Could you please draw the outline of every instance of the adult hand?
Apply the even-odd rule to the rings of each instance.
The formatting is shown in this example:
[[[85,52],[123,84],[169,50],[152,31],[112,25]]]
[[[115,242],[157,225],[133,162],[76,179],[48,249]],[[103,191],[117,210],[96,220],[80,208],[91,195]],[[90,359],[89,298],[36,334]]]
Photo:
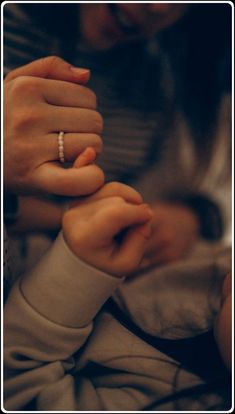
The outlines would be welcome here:
[[[152,234],[147,246],[144,258],[142,262],[142,267],[146,267],[165,263],[179,259],[188,253],[199,234],[199,222],[197,217],[193,211],[184,205],[174,203],[162,202],[152,206],[153,215],[152,224]]]
[[[98,154],[102,149],[101,133],[103,124],[101,115],[96,111],[96,96],[91,90],[84,86],[89,78],[89,70],[71,67],[68,63],[56,56],[40,59],[13,71],[6,76],[4,83],[4,184],[7,191],[19,194],[36,194],[51,193],[61,195],[77,196],[93,193],[104,183],[103,171],[94,164],[86,165],[82,168],[64,168],[58,160],[58,131],[64,131],[64,148],[66,161],[73,161],[88,146],[93,147]]]
[[[84,199],[73,203],[73,207],[64,214],[62,227],[65,240],[72,251],[81,259],[93,266],[101,270],[112,274],[116,276],[121,277],[130,273],[137,269],[140,264],[145,250],[146,244],[151,232],[150,221],[152,214],[150,209],[147,205],[142,203],[141,196],[132,188],[119,183],[110,183],[105,185],[96,193]]]
[[[47,197],[24,196],[18,196],[18,212],[17,219],[10,223],[8,223],[8,232],[14,233],[29,232],[59,231],[61,227],[62,219],[64,213],[67,205],[63,203],[59,203],[56,201],[45,198]],[[93,163],[96,158],[96,151],[91,147],[87,147],[77,158],[73,164],[73,167],[80,168]],[[72,202],[76,203],[78,199],[74,198]]]

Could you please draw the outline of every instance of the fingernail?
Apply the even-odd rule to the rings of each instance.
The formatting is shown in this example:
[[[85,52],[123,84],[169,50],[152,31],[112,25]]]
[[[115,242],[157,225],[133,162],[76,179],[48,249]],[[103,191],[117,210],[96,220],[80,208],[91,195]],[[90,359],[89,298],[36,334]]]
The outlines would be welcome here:
[[[75,74],[78,76],[86,75],[90,75],[90,71],[89,69],[74,67],[75,66],[70,66],[70,70]]]

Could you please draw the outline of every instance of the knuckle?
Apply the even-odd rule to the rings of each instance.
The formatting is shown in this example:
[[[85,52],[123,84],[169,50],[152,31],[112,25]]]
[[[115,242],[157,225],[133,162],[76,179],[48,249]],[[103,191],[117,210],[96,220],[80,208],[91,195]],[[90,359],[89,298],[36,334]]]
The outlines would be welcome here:
[[[8,83],[7,82],[11,80],[14,75],[13,71],[14,72],[13,70],[11,71],[5,76],[4,81],[4,82]]]
[[[22,92],[24,91],[25,87],[24,78],[26,77],[17,77],[17,78],[13,80],[10,84],[10,89],[12,98],[15,100],[19,97],[17,96],[22,96]],[[23,86],[24,83],[24,88]]]
[[[122,211],[123,206],[124,202],[122,198],[117,196],[115,197],[110,197],[109,200],[109,205],[106,206],[106,213],[109,218],[114,220],[119,218]]]
[[[5,81],[6,83],[13,80],[15,78],[17,71],[17,69],[14,69],[12,70],[8,73],[7,74],[4,79],[4,83]]]
[[[93,119],[94,125],[94,132],[99,134],[100,133],[102,132],[103,128],[103,119],[100,113],[99,113],[95,111],[94,114],[94,121]]]
[[[62,222],[63,234],[64,232],[65,239],[68,243],[71,249],[72,246],[76,248],[77,249],[83,246],[83,236],[82,231],[77,232],[75,227],[74,229],[74,221],[76,217],[74,219],[74,215],[70,215],[68,216],[64,216]]]
[[[106,190],[110,192],[110,194],[115,194],[113,195],[118,196],[120,197],[122,193],[122,184],[118,182],[111,182],[106,184]]]
[[[118,195],[114,195],[116,196],[110,197],[110,202],[111,200],[112,204],[115,208],[119,208],[120,204],[122,207],[125,203],[124,199],[120,196]]]
[[[56,55],[52,55],[50,56],[46,56],[48,57],[41,58],[41,63],[44,68],[48,74],[49,74],[51,70],[52,70],[65,61],[58,56]]]
[[[24,130],[30,127],[31,127],[37,123],[39,118],[38,111],[37,111],[33,108],[27,107],[23,107],[15,111],[14,115],[12,119],[12,127],[15,132],[24,129]]]
[[[96,95],[91,89],[84,87],[85,92],[86,90],[86,95],[89,102],[90,106],[92,109],[96,109],[97,105],[97,99]]]
[[[133,188],[128,186],[128,185],[118,182],[114,181],[107,184],[105,188],[107,192],[111,195],[115,195],[120,197],[127,201],[132,202],[137,204],[142,202],[142,198],[140,194]]]
[[[11,83],[11,91],[14,98],[21,97],[26,94],[28,95],[36,85],[35,78],[26,76],[18,76],[18,77],[14,79]],[[29,89],[30,87],[30,91]]]
[[[103,146],[103,141],[101,137],[99,137],[101,136],[97,134],[93,134],[91,135],[92,145],[99,153],[102,152]]]

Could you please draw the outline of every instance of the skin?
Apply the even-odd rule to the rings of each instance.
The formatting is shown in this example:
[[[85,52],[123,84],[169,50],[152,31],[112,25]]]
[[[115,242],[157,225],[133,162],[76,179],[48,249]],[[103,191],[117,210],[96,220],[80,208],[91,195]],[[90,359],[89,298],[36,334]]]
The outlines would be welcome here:
[[[102,271],[107,272],[117,277],[123,277],[135,271],[140,265],[146,246],[146,242],[149,238],[151,234],[151,226],[150,221],[152,217],[152,213],[150,207],[142,202],[141,196],[132,188],[120,183],[109,183],[104,186],[94,194],[73,204],[69,210],[64,214],[62,225],[64,238],[70,248],[79,258]],[[121,239],[117,240],[117,236],[125,230],[125,235]]]
[[[70,203],[70,208],[65,212],[62,222],[62,226],[64,238],[68,245],[75,255],[84,261],[101,270],[109,273],[117,277],[123,277],[135,271],[139,266],[142,260],[148,239],[151,235],[151,226],[152,212],[149,206],[143,202],[141,195],[131,187],[117,182],[112,182],[105,185],[95,193],[90,196],[75,200]],[[80,168],[94,161],[96,157],[95,152],[93,148],[87,148],[76,160],[73,165],[73,168]],[[125,230],[125,236],[117,240],[118,235]]]
[[[181,258],[197,238],[199,225],[196,216],[184,206],[160,203],[153,206],[153,211],[142,201],[141,196],[128,186],[117,183],[104,184],[104,174],[94,163],[96,156],[102,149],[101,135],[103,122],[101,116],[96,111],[96,97],[85,85],[89,79],[89,70],[78,68],[72,68],[68,63],[57,57],[49,57],[30,64],[11,72],[4,81],[4,185],[7,190],[20,194],[43,194],[50,193],[74,196],[93,194],[89,197],[74,201],[68,211],[64,214],[62,223],[64,237],[71,250],[82,259],[99,269],[120,277],[137,270],[145,253],[144,265],[158,264]],[[128,42],[141,37],[149,37],[173,24],[185,14],[188,4],[168,4],[164,3],[144,4],[120,3],[116,6],[138,26],[136,35],[130,36],[123,33],[114,22],[106,4],[81,4],[81,31],[84,42],[90,47],[97,50],[107,49],[123,42]],[[224,288],[224,295],[221,310],[215,323],[215,336],[221,353],[227,366],[231,368],[231,292]],[[65,159],[72,162],[74,168],[65,170],[58,162],[57,134],[61,130],[66,132]],[[53,223],[54,228],[60,227],[62,212],[46,206],[48,216],[43,218],[43,223]],[[32,209],[32,199],[28,206],[25,197],[27,216]],[[125,236],[117,242],[117,236],[125,229]]]
[[[100,135],[102,128],[102,117],[96,111],[96,96],[85,86],[91,73],[86,69],[74,68],[68,63],[57,57],[52,57],[41,59],[11,72],[6,78],[4,84],[4,127],[4,186],[9,191],[26,195],[50,193],[73,196],[89,194],[101,187],[104,182],[103,172],[93,163],[78,169],[64,169],[58,161],[58,152],[57,135],[59,130],[68,131],[65,135],[65,159],[72,162],[86,147],[92,146],[98,155],[102,149],[102,141]],[[118,43],[131,41],[136,37],[148,37],[174,23],[187,11],[188,4],[137,4],[121,3],[116,6],[138,26],[138,33],[134,36],[128,36],[120,32],[115,26],[107,4],[81,4],[81,32],[86,43],[95,49],[106,49]],[[146,252],[145,265],[158,264],[182,257],[195,241],[196,215],[182,206],[175,207],[162,203],[152,206],[154,212],[153,233]],[[61,225],[62,207],[49,202],[47,208],[47,218],[44,213],[40,223],[40,214],[36,225],[30,222],[29,214],[32,198],[20,198],[21,222],[15,225],[15,230],[31,229],[40,230],[45,228],[45,223],[52,229],[58,230]],[[183,231],[179,232],[176,223],[188,222]],[[24,211],[27,217],[24,223]],[[30,99],[27,98],[30,89]]]
[[[154,228],[156,221],[154,213],[147,204],[144,204],[141,195],[132,188],[122,184],[113,182],[105,185],[93,195],[73,202],[63,218],[63,232],[65,240],[72,251],[84,261],[101,270],[109,273],[117,277],[127,276],[137,270],[148,255],[149,246],[153,246],[155,241]],[[225,365],[230,371],[232,364],[232,287],[231,272],[225,278],[223,283],[221,307],[214,324],[214,333],[216,342]],[[74,162],[74,168],[79,168],[96,159],[94,149],[89,148]],[[191,217],[188,213],[188,221],[176,223],[176,232],[182,230],[190,224]],[[170,224],[168,237],[165,236],[166,244],[170,244],[172,236]],[[125,235],[121,239],[116,237],[125,229]],[[195,232],[198,224],[194,221]],[[179,207],[179,217],[183,218]],[[175,259],[168,256],[168,260]],[[170,209],[175,207],[168,205]],[[159,209],[158,214],[162,214]]]
[[[6,190],[18,194],[51,193],[63,195],[77,196],[91,193],[100,187],[104,181],[103,173],[97,166],[91,165],[79,170],[65,169],[57,162],[58,158],[57,135],[60,130],[67,132],[65,136],[66,142],[65,148],[67,161],[73,160],[88,146],[93,146],[99,154],[102,148],[101,134],[103,122],[102,117],[95,111],[96,105],[96,99],[92,91],[84,86],[89,79],[89,69],[75,68],[58,57],[53,56],[36,61],[10,72],[4,82],[4,185]],[[120,42],[131,41],[134,37],[122,34],[113,20],[107,4],[80,4],[81,18],[80,22],[82,38],[92,47],[96,49],[104,49],[112,46]],[[120,3],[116,5],[138,28],[137,37],[150,36],[174,23],[184,14],[188,6],[184,4],[132,4]]]
[[[187,11],[189,5],[184,3],[178,4],[160,3],[148,4],[118,3],[116,6],[132,21],[138,26],[138,32],[133,36],[125,34],[117,27],[107,4],[81,4],[81,14],[80,21],[83,38],[89,47],[100,50],[108,49],[120,43],[133,41],[134,39],[144,37],[150,37],[159,31],[168,27],[180,19]],[[199,223],[197,217],[193,211],[183,205],[162,202],[152,206],[153,214],[152,236],[148,244],[142,266],[146,267],[157,264],[161,264],[181,258],[190,250],[199,234]]]
[[[8,225],[8,231],[12,234],[16,233],[43,232],[51,230],[59,230],[61,226],[63,214],[67,207],[67,205],[63,206],[55,202],[53,202],[42,197],[23,196],[18,198],[19,206],[19,216],[21,219],[13,223]],[[77,158],[72,165],[78,169],[91,165],[95,162],[97,154],[93,147],[87,147]],[[37,221],[35,224],[35,217],[37,217]]]
[[[91,146],[100,154],[102,147],[102,141],[100,136],[103,126],[103,120],[101,116],[96,110],[96,95],[85,85],[89,79],[90,74],[88,70],[73,68],[68,63],[57,57],[47,57],[12,71],[5,79],[4,84],[4,185],[6,190],[18,194],[30,195],[50,193],[54,194],[76,196],[90,194],[97,190],[104,182],[104,174],[98,166],[91,164],[79,169],[65,169],[58,161],[58,131],[65,131],[64,145],[66,161],[73,161],[86,147]]]

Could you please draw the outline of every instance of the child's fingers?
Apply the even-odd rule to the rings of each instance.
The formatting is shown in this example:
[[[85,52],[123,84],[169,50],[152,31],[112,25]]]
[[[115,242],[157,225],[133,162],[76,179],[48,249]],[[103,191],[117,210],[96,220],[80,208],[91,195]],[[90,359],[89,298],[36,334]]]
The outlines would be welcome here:
[[[118,203],[117,202],[115,206],[115,198],[112,203],[114,204],[109,206],[100,212],[96,217],[96,222],[94,225],[97,231],[96,232],[99,241],[102,233],[102,238],[104,242],[109,242],[122,231],[128,228],[139,224],[144,223],[152,218],[152,212],[147,204],[135,205],[123,202]]]
[[[146,246],[146,242],[151,235],[151,223],[148,221],[147,223],[135,226],[134,228],[129,231],[124,239],[118,254],[119,266],[123,267],[123,268],[127,274],[132,272],[137,269],[140,264],[144,254]]]
[[[95,161],[96,157],[96,153],[95,149],[91,147],[87,147],[76,159],[73,165],[73,167],[78,168],[80,168],[90,164]]]
[[[105,184],[99,191],[89,197],[89,201],[98,200],[103,199],[109,197],[121,197],[127,202],[135,204],[140,204],[144,201],[143,200],[140,194],[133,188],[125,184],[117,182],[112,182]]]
[[[92,194],[84,199],[77,200],[76,203],[77,206],[90,203],[109,198],[116,197],[122,198],[124,200],[128,203],[135,204],[141,204],[143,201],[142,196],[133,188],[127,185],[117,182],[111,182],[104,185],[96,192]]]

